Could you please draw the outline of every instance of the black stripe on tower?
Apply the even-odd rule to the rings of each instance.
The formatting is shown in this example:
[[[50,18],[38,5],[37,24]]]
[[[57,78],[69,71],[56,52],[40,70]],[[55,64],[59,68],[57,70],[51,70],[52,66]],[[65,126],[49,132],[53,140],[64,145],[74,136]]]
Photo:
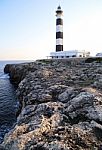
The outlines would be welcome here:
[[[56,45],[56,52],[61,51],[63,51],[63,45]]]
[[[56,25],[63,25],[63,20],[61,18],[57,18],[59,19],[56,19]]]
[[[56,39],[60,38],[63,39],[63,32],[56,32]]]

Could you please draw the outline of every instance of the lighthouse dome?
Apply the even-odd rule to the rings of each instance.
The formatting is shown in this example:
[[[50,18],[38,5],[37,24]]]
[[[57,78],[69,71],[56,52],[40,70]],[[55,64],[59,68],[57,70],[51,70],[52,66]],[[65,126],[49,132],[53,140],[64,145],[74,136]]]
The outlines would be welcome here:
[[[61,10],[61,6],[59,5],[56,12],[58,14],[62,14],[64,12]]]
[[[57,9],[60,9],[61,11],[61,6],[59,5]]]

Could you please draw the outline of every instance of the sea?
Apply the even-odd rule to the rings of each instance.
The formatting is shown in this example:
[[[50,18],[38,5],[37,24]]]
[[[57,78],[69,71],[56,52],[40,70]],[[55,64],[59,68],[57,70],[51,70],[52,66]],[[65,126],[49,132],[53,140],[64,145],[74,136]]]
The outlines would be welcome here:
[[[16,87],[10,83],[9,76],[8,74],[4,74],[4,68],[6,64],[11,64],[22,63],[26,61],[0,61],[0,142],[1,144],[4,138],[4,135],[12,129],[16,122],[16,113],[19,107],[19,102],[16,96]],[[27,60],[26,62],[28,62]]]

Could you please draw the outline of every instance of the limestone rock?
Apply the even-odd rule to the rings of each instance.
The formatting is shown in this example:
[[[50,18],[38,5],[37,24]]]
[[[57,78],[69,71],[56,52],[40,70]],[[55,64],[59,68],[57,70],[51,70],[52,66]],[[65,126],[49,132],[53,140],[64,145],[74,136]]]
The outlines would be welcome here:
[[[101,150],[102,140],[102,89],[101,83],[102,79],[102,63],[95,63],[97,62],[89,63],[84,58],[82,59],[44,60],[41,60],[29,63],[8,65],[5,66],[5,73],[9,73],[11,82],[12,82],[18,85],[17,92],[18,99],[20,103],[20,108],[19,115],[17,118],[17,122],[13,129],[8,133],[6,134],[3,142],[1,148],[5,150],[53,150],[51,149],[58,150],[92,150],[94,149]]]

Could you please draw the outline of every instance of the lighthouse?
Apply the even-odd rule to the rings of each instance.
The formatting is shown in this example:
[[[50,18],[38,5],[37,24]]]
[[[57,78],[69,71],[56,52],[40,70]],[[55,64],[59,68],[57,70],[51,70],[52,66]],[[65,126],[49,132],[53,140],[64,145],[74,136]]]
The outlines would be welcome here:
[[[61,10],[61,6],[58,6],[57,10],[56,11],[56,18],[57,16],[56,21],[56,52],[63,51],[63,18],[62,20],[63,11]]]
[[[66,59],[76,57],[76,58],[85,57],[90,57],[90,53],[89,51],[81,50],[75,50],[77,49],[73,50],[69,50],[65,51],[65,49],[63,52],[63,22],[62,15],[63,17],[63,12],[61,8],[61,6],[58,6],[57,10],[56,11],[56,48],[55,52],[51,52],[50,54],[50,58],[55,59]]]

